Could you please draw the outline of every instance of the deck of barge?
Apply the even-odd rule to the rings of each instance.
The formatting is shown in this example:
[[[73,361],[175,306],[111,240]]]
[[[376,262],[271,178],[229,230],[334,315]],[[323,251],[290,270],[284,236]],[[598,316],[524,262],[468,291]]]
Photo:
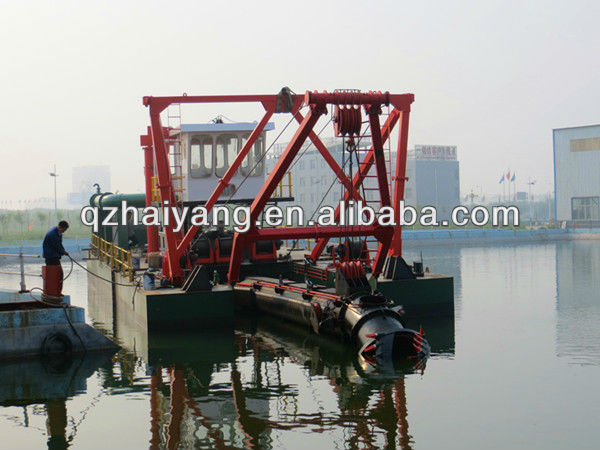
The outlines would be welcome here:
[[[217,284],[211,291],[186,292],[178,288],[160,288],[153,290],[145,290],[130,281],[119,272],[113,270],[106,264],[96,259],[87,260],[87,268],[95,274],[120,284],[110,284],[91,275],[88,276],[88,288],[90,313],[102,322],[108,321],[135,326],[140,329],[168,329],[191,328],[201,326],[218,326],[231,322],[236,314],[236,300],[231,287],[226,284]],[[424,277],[404,280],[387,280],[380,277],[376,284],[376,289],[404,307],[407,316],[420,318],[433,317],[454,318],[453,278],[447,276],[427,273]],[[270,277],[299,287],[306,287],[306,274],[302,273],[304,251],[292,251],[292,259],[258,264],[242,264],[242,278]],[[321,272],[321,277],[312,279],[315,284],[323,285],[325,289],[332,289],[334,274],[333,270],[326,271],[326,262],[316,266]],[[214,268],[220,273],[221,281],[226,278],[227,264]]]

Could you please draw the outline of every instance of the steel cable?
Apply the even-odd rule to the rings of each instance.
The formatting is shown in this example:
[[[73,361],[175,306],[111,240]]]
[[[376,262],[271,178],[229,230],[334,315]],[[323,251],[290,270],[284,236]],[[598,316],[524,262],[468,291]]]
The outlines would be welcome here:
[[[309,221],[313,220],[315,215],[325,200],[325,199],[337,181],[337,178],[334,178],[328,189],[315,209]],[[289,248],[286,257],[290,257],[289,256],[298,243],[299,239],[295,239],[293,244],[291,248]],[[360,142],[366,135],[368,129],[367,127],[364,134],[359,137],[355,145],[358,146]],[[347,162],[343,154],[343,163],[341,169],[343,171]],[[351,186],[352,189],[352,180],[350,180]]]

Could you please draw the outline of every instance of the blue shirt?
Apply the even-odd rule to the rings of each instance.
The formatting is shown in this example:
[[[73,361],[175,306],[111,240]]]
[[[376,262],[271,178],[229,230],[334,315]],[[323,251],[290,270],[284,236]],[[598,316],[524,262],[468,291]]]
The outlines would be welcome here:
[[[43,243],[43,256],[45,259],[52,258],[60,258],[61,256],[67,254],[62,244],[62,236],[59,232],[57,227],[53,227],[53,228],[49,230],[45,236]]]

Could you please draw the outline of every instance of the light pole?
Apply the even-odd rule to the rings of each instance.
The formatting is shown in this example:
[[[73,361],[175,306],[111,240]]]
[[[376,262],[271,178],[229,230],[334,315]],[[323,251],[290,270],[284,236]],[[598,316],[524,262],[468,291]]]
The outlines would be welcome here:
[[[471,203],[471,205],[474,205],[474,199],[480,197],[480,196],[474,193],[473,190],[472,188],[470,194],[467,195],[468,198],[469,196]]]
[[[56,165],[54,165],[54,169],[53,172],[49,172],[49,175],[54,178],[54,204],[55,216],[57,216],[57,181],[56,179],[58,175],[56,171]]]
[[[529,213],[530,225],[531,223],[533,218],[532,215],[532,209],[531,192],[531,188],[536,182],[536,180],[532,180],[530,176],[529,178],[528,185],[528,193],[529,209]]]
[[[483,190],[482,186],[478,185],[475,187],[478,188],[479,192],[479,198],[481,203],[483,203],[484,199]]]

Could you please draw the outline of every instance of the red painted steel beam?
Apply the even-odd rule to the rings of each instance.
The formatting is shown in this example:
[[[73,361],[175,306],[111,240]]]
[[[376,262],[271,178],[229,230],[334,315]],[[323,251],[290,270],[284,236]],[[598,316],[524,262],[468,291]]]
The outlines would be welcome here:
[[[390,96],[389,92],[334,92],[331,93],[314,91],[314,92],[307,91],[304,98],[304,104],[322,104],[345,105],[379,105],[383,104],[388,105],[390,102]]]
[[[257,229],[248,232],[249,239],[253,241],[266,241],[282,239],[303,239],[310,238],[314,239],[344,236],[379,236],[384,237],[385,231],[388,227],[384,227],[377,224],[365,226],[352,226],[348,225],[342,226],[322,226],[306,227],[284,228],[271,228]]]
[[[238,281],[241,261],[243,252],[248,244],[248,237],[251,231],[256,230],[258,218],[279,183],[285,174],[303,144],[320,117],[326,112],[326,106],[317,106],[311,105],[309,112],[302,122],[265,182],[259,193],[250,208],[250,231],[244,234],[235,233],[234,237],[228,274],[228,279],[230,283]]]
[[[373,146],[365,156],[358,170],[353,179],[352,191],[357,191],[362,184],[374,161]],[[400,113],[397,109],[393,109],[383,126],[381,130],[382,144],[386,142],[398,120]],[[320,257],[329,239],[320,239],[317,243],[311,254],[311,258],[314,262]],[[339,222],[340,211],[339,204],[335,211],[334,220]],[[349,201],[349,191],[345,191],[342,201]]]
[[[367,226],[319,226],[309,227],[252,229],[245,233],[236,233],[234,237],[232,255],[228,275],[228,279],[229,283],[234,284],[239,280],[239,271],[240,265],[234,263],[239,259],[241,262],[241,256],[244,250],[252,243],[258,241],[267,241],[291,239],[319,239],[324,238],[328,239],[333,237],[346,236],[354,237],[359,236],[374,236],[382,243],[388,242],[385,252],[386,252],[392,237],[393,230],[389,227],[383,227],[377,224]],[[381,272],[383,262],[385,258],[381,258],[381,264],[373,268],[378,270],[377,275]]]
[[[391,206],[390,199],[389,186],[387,178],[387,173],[385,163],[382,134],[380,128],[379,115],[382,109],[378,106],[370,106],[366,108],[368,112],[372,138],[372,149],[370,153],[373,153],[376,168],[377,178],[381,201],[382,206]]]
[[[404,199],[405,188],[405,184],[407,180],[406,175],[407,148],[409,121],[410,109],[401,112],[397,152],[396,170],[394,182],[394,208],[395,222],[399,224],[400,214],[400,201]],[[402,229],[398,225],[395,229],[394,235],[389,253],[392,256],[402,256]]]
[[[161,205],[165,208],[167,200],[170,206],[176,206],[176,198],[172,186],[172,182],[163,129],[160,117],[160,110],[156,110],[151,103],[150,112],[152,137],[158,180],[158,186],[161,198]],[[165,276],[174,281],[182,281],[183,277],[183,272],[180,266],[176,253],[177,238],[180,233],[175,233],[172,226],[164,226],[165,236],[167,245],[166,258],[166,271]]]
[[[414,102],[414,94],[391,94],[390,97],[390,104],[394,106],[394,108],[400,111],[410,111],[412,103]]]
[[[161,112],[171,104],[184,103],[228,103],[251,102],[259,102],[265,105],[266,110],[268,104],[276,104],[277,100],[277,94],[267,94],[265,95],[227,95],[205,96],[173,96],[159,97],[147,96],[143,97],[143,105],[150,106],[156,111]],[[294,105],[301,103],[303,96],[293,94],[292,99]]]
[[[402,111],[409,110],[411,105],[414,101],[414,94],[391,94],[388,92],[334,92],[330,93],[326,92],[308,91],[304,97],[304,104],[315,104],[352,105],[374,105],[379,104],[392,105],[397,109]]]
[[[379,105],[372,105],[365,108],[369,115],[369,119],[372,138],[372,152],[374,157],[378,184],[381,202],[381,207],[391,206],[391,204],[383,146],[383,142],[380,127],[379,116],[381,109]],[[378,251],[374,260],[373,276],[376,277],[380,274],[392,240],[393,232],[386,233],[384,240],[379,238],[380,244],[378,247]]]
[[[145,205],[147,207],[152,205],[152,197],[153,193],[152,178],[154,175],[154,157],[152,144],[151,131],[150,127],[148,127],[148,134],[140,136],[140,142],[143,148],[144,154],[144,165],[145,187]],[[158,251],[158,230],[156,226],[147,226],[146,229],[147,236],[148,252],[154,252]]]
[[[351,190],[351,182],[326,147],[315,132],[311,130],[309,137],[317,149],[333,171],[341,183],[345,186],[347,190]],[[295,116],[297,121],[301,123],[304,118],[301,113],[298,112]],[[358,191],[355,193],[354,199],[358,201],[363,200]]]
[[[228,169],[223,177],[219,179],[217,186],[207,201],[205,205],[208,214],[216,203],[236,172],[262,132],[275,111],[275,104],[271,103],[268,107],[262,119],[256,126],[248,138],[245,144],[236,157]],[[176,255],[180,257],[187,249],[197,232],[202,227],[196,226],[191,226],[184,237],[178,245]]]
[[[271,173],[251,206],[250,218],[251,220],[251,227],[255,227],[257,219],[280,182],[308,136],[322,114],[326,113],[326,108],[323,106],[311,106],[309,112],[302,122],[285,150],[277,162]]]

